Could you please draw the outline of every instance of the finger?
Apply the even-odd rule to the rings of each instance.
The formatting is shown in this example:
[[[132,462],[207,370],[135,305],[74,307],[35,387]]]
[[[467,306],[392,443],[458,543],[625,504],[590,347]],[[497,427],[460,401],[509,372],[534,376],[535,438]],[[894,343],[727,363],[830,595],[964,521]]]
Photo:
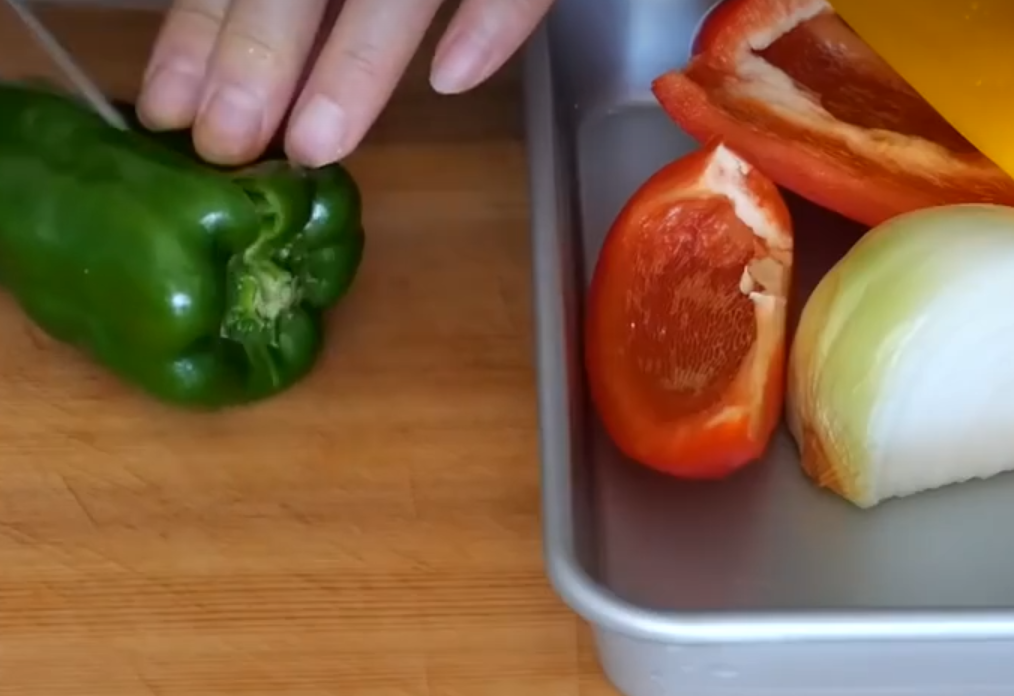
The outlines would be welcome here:
[[[208,160],[222,164],[238,164],[257,157],[271,138],[288,109],[305,61],[315,39],[327,0],[234,0],[227,15],[212,57],[195,125],[194,140],[198,152]]]
[[[332,34],[321,52],[296,105],[286,141],[286,149],[291,159],[309,166],[322,166],[346,156],[359,142],[389,98],[434,16],[442,0],[348,0],[340,14]]]
[[[147,127],[156,130],[188,128],[195,120],[208,63],[231,0],[175,0],[167,14],[153,49],[137,104],[138,116]]]
[[[459,93],[472,88],[484,81],[504,64],[526,40],[552,5],[553,0],[464,0],[437,48],[430,82],[436,91],[445,94]]]

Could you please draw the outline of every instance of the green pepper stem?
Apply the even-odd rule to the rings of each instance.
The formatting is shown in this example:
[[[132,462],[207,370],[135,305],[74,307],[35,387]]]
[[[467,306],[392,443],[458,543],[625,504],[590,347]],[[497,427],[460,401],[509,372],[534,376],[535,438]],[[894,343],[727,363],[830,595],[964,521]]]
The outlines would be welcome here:
[[[284,266],[290,246],[307,224],[313,209],[313,184],[303,171],[284,162],[269,161],[235,174],[234,180],[247,194],[261,222],[256,239],[246,248],[235,254],[228,264],[228,305],[222,328],[222,335],[243,345],[245,349],[278,346],[278,325],[303,299],[298,276]],[[258,358],[271,361],[270,352]]]
[[[281,385],[281,373],[268,345],[259,341],[244,341],[242,345],[255,374],[267,375],[271,390]]]

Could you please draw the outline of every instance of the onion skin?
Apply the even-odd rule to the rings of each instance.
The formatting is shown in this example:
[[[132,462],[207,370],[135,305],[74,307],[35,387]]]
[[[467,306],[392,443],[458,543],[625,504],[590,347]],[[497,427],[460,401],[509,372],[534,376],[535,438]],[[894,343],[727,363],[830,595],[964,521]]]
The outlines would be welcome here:
[[[803,469],[812,480],[863,509],[887,500],[1014,469],[1014,310],[1010,309],[1014,283],[1014,207],[972,204],[929,208],[898,216],[871,230],[825,275],[806,303],[790,352],[786,401],[788,426],[800,449]]]

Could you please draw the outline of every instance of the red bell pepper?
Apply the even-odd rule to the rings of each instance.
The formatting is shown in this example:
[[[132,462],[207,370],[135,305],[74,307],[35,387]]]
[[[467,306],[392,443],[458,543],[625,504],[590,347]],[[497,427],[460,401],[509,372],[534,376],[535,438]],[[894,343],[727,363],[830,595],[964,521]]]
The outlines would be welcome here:
[[[790,215],[776,185],[722,144],[713,143],[660,169],[637,190],[617,217],[600,252],[590,288],[585,329],[585,361],[591,398],[607,432],[621,451],[637,462],[676,476],[701,479],[722,478],[761,456],[783,412],[786,300],[790,284],[793,242]]]
[[[671,119],[702,143],[717,137],[782,186],[826,208],[871,226],[904,212],[937,205],[971,202],[988,202],[1014,205],[1014,181],[957,133],[835,14],[825,0],[726,0],[707,17],[696,40],[691,60],[684,69],[663,74],[653,84],[653,92]]]

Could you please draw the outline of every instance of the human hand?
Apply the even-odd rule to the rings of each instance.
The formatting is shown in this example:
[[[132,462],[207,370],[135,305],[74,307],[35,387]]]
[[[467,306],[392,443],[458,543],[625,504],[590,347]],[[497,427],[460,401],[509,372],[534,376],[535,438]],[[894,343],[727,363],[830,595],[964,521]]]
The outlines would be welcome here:
[[[293,161],[317,167],[343,158],[357,146],[389,98],[443,0],[347,0],[342,4],[325,0],[174,0],[153,51],[138,104],[138,115],[148,127],[159,130],[193,127],[196,150],[207,160],[221,164],[239,164],[258,157],[292,108],[285,137],[286,152]],[[447,94],[465,91],[487,79],[519,48],[554,0],[464,0],[436,49],[430,81],[436,91]],[[315,57],[315,62],[300,89],[305,64]],[[316,39],[324,39],[318,54]]]

